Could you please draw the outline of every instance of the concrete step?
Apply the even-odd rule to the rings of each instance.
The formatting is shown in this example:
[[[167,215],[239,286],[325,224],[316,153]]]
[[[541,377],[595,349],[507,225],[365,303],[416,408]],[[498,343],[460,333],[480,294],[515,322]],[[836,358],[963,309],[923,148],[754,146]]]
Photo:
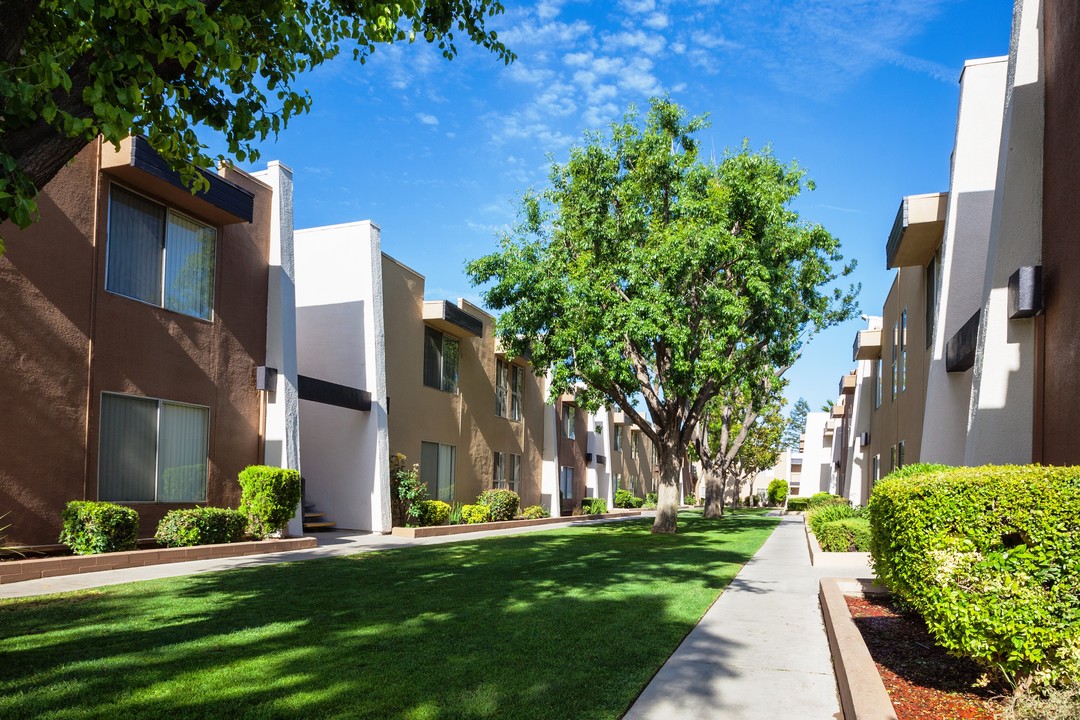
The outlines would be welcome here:
[[[325,521],[321,522],[303,522],[303,528],[305,532],[331,529],[336,527],[336,522],[330,521]]]

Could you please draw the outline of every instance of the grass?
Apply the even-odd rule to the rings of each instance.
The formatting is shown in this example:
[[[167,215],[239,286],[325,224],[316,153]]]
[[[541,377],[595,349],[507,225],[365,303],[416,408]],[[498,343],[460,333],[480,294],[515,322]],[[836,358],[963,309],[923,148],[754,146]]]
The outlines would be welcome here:
[[[683,512],[677,536],[651,536],[647,519],[143,582],[54,596],[0,602],[0,717],[45,719],[102,718],[400,718],[410,720],[460,718],[618,718],[733,577],[770,534],[778,520],[748,510],[714,522]]]

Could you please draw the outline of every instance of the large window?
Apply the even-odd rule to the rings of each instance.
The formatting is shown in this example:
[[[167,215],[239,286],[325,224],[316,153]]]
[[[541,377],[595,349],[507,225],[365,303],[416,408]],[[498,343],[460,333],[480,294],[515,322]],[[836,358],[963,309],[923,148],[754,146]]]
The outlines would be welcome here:
[[[209,408],[128,395],[102,394],[99,451],[99,499],[104,501],[127,502],[205,502],[206,496]]]
[[[496,399],[496,415],[500,417],[507,417],[516,421],[521,419],[522,411],[522,398],[525,369],[498,359],[496,366],[496,381],[495,385]]]
[[[569,405],[564,404],[562,407],[563,409],[563,436],[569,439],[575,439],[575,431],[576,409]]]
[[[614,431],[614,451],[621,452],[622,448],[622,430],[620,426],[615,426]]]
[[[106,287],[108,291],[181,313],[209,320],[212,314],[217,232],[214,228],[199,223],[145,198],[114,186],[110,192]]]
[[[631,457],[634,461],[638,459],[638,440],[637,442],[638,433],[632,429],[629,434],[629,439],[631,447]]]
[[[496,416],[503,417],[507,417],[507,412],[509,385],[509,364],[501,360],[497,360],[496,365],[495,397],[496,399],[495,412]]]
[[[524,368],[517,365],[510,365],[511,376],[510,397],[510,419],[517,421],[522,419],[522,403],[524,388]]]
[[[520,496],[521,490],[521,456],[518,454],[508,454],[507,479],[508,489],[512,491]]]
[[[427,386],[453,393],[458,390],[459,341],[430,327],[425,327],[424,362],[424,373],[423,382]]]
[[[572,467],[564,466],[560,468],[560,494],[562,499],[569,500],[574,498],[574,473]]]
[[[899,337],[899,344],[900,348],[899,357],[899,392],[906,391],[906,366],[907,344],[907,309],[905,308],[901,314]]]
[[[421,442],[420,479],[426,484],[429,497],[435,499],[450,503],[454,502],[454,494],[456,451],[455,446],[429,442]]]
[[[493,460],[493,489],[508,489],[520,495],[521,455],[495,452]]]

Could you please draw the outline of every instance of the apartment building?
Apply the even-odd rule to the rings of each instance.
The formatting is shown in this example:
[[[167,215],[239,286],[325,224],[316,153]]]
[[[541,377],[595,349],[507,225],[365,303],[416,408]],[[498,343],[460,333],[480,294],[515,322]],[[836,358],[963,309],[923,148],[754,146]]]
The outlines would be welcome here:
[[[106,500],[136,507],[140,515],[139,537],[150,537],[167,510],[204,504],[235,507],[239,501],[237,475],[246,465],[269,461],[295,468],[299,461],[295,417],[279,411],[295,392],[295,377],[289,374],[291,338],[291,173],[277,162],[255,176],[232,168],[204,174],[210,189],[193,195],[143,138],[127,138],[118,149],[93,141],[39,195],[40,221],[26,230],[2,227],[8,250],[0,260],[0,360],[8,370],[0,384],[9,409],[0,427],[10,451],[0,458],[0,501],[9,543],[46,546],[58,540],[62,507],[71,499]],[[270,381],[263,368],[282,368]]]
[[[654,472],[655,462],[655,452],[651,440],[620,411],[611,412],[613,424],[613,435],[611,443],[610,462],[612,482],[615,489],[625,489],[640,497],[648,493],[657,492],[657,477]]]

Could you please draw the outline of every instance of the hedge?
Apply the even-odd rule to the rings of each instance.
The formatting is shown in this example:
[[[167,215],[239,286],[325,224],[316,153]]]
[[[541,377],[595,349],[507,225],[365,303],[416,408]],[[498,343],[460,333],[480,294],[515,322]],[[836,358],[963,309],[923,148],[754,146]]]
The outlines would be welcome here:
[[[538,519],[550,517],[549,511],[541,505],[534,505],[525,508],[522,512],[522,519]]]
[[[998,466],[944,469],[939,466],[913,466],[884,478],[874,489],[869,506],[872,557],[878,577],[923,617],[931,633],[949,652],[973,658],[991,673],[1000,672],[1016,689],[1080,680],[1080,467]]]
[[[787,501],[787,510],[795,512],[796,511],[805,511],[808,507],[810,497],[789,497]]]
[[[301,498],[301,481],[299,471],[263,465],[249,466],[240,472],[238,479],[242,491],[239,511],[248,518],[248,531],[257,538],[264,538],[272,533],[282,530],[294,515]]]
[[[138,535],[138,514],[134,509],[106,502],[82,501],[72,501],[67,503],[62,515],[62,530],[58,541],[65,544],[76,554],[93,554],[132,550],[136,550]]]
[[[871,534],[870,526],[868,518],[852,517],[822,523],[815,535],[823,550],[827,552],[868,552],[870,548]]]
[[[477,504],[486,506],[490,508],[490,520],[495,521],[502,521],[511,520],[517,515],[520,503],[520,497],[512,491],[495,489],[482,492],[477,500]]]
[[[584,498],[582,501],[582,510],[583,514],[590,515],[604,514],[607,512],[606,499],[602,498]]]
[[[155,536],[156,542],[166,547],[184,547],[208,544],[216,544],[238,542],[244,538],[247,521],[246,516],[237,510],[208,507],[197,507],[188,509],[177,509],[168,512],[158,525]]]
[[[451,510],[451,506],[446,502],[438,500],[424,500],[415,504],[419,507],[418,522],[420,526],[433,526],[446,524],[449,520]]]
[[[636,497],[632,492],[624,489],[618,489],[615,495],[614,506],[617,508],[629,509],[640,508],[645,503],[644,499]]]
[[[461,509],[461,519],[464,524],[475,524],[489,522],[491,519],[491,509],[488,505],[474,504],[464,505]]]
[[[824,504],[826,505],[810,506],[806,515],[806,521],[814,535],[820,535],[821,528],[824,524],[835,521],[855,517],[856,511],[850,505],[844,504]]]

